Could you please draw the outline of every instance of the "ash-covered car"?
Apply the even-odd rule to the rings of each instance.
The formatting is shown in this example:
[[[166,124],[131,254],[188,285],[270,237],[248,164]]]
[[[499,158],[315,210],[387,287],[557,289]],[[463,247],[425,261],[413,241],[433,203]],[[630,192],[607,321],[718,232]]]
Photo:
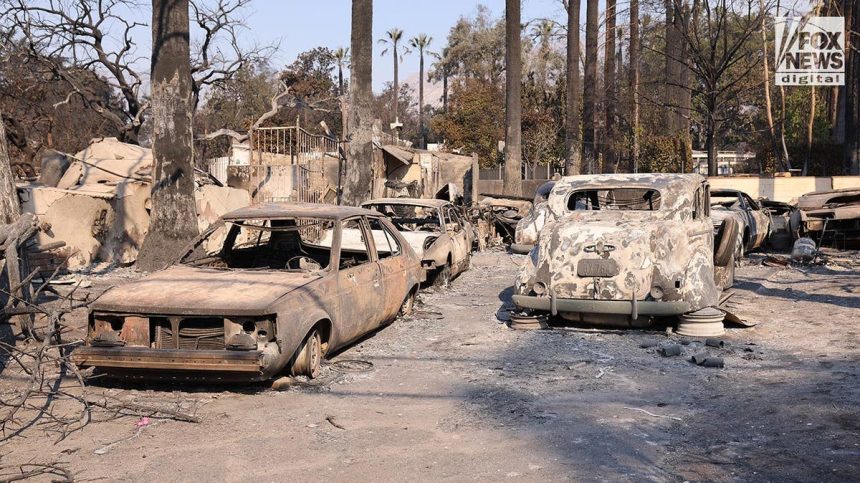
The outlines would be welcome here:
[[[94,367],[108,374],[154,379],[265,380],[283,372],[316,378],[323,357],[411,310],[424,273],[418,257],[395,227],[382,214],[364,209],[329,205],[275,203],[249,206],[225,215],[198,238],[176,264],[131,283],[107,290],[91,307],[86,344],[73,352],[73,359],[80,367]]]
[[[797,209],[791,214],[790,228],[795,237],[810,237],[817,241],[819,245],[843,248],[860,248],[860,189],[854,188],[845,189],[808,193],[798,198]]]
[[[769,236],[771,229],[771,218],[770,213],[748,195],[742,191],[730,189],[713,189],[710,197],[711,211],[711,217],[715,230],[719,229],[727,217],[734,217],[738,224],[737,257],[761,247]]]
[[[540,231],[545,224],[548,218],[552,216],[548,206],[547,201],[552,190],[555,185],[555,180],[544,183],[537,189],[533,203],[533,209],[517,223],[513,242],[510,248],[513,253],[521,254],[525,254],[531,251],[537,242],[538,236]]]
[[[515,283],[513,302],[521,310],[557,315],[570,320],[589,323],[628,326],[647,326],[658,316],[683,316],[717,305],[721,289],[732,284],[734,264],[734,232],[717,241],[717,249],[724,257],[715,257],[715,236],[709,216],[709,186],[706,178],[692,174],[632,174],[565,177],[557,182],[547,201],[548,215],[538,239],[538,244],[530,253]]]
[[[363,204],[364,208],[376,211],[388,217],[415,251],[427,273],[427,279],[438,285],[445,286],[458,275],[468,269],[470,265],[472,246],[475,235],[471,224],[463,217],[455,206],[448,201],[435,199],[399,198],[385,198],[372,200]]]

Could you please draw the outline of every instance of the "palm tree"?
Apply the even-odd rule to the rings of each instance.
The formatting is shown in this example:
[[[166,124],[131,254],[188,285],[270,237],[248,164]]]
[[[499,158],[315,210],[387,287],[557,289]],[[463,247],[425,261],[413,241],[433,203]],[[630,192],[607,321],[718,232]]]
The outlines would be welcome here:
[[[506,69],[506,130],[505,151],[504,192],[509,195],[520,196],[522,192],[522,179],[521,166],[522,160],[521,131],[522,106],[521,101],[522,63],[521,34],[521,5],[520,0],[506,0],[505,28],[506,34],[506,51],[505,55]]]
[[[380,54],[384,56],[391,50],[393,61],[393,109],[395,122],[399,122],[399,76],[399,64],[402,60],[402,55],[410,53],[408,49],[404,49],[402,54],[398,51],[400,43],[403,38],[403,31],[397,28],[392,28],[386,32],[386,37],[378,40],[380,44],[389,45]]]
[[[419,130],[420,142],[419,146],[423,149],[426,148],[426,134],[424,124],[424,59],[425,51],[429,46],[433,39],[427,35],[422,33],[410,40],[410,45],[419,52]]]
[[[372,103],[373,98],[372,85],[372,61],[373,39],[372,32],[373,0],[352,0],[351,27],[351,70],[347,128],[349,144],[345,169],[342,199],[345,204],[356,206],[371,198],[373,181],[372,172],[372,126],[373,122]]]
[[[568,33],[567,42],[566,89],[565,142],[567,150],[565,169],[565,175],[579,175],[581,170],[580,154],[581,140],[580,136],[581,122],[580,111],[581,95],[580,72],[579,66],[580,58],[580,0],[565,0],[568,16],[567,21]]]
[[[586,0],[586,36],[584,74],[583,111],[583,132],[582,139],[584,160],[588,174],[593,174],[596,152],[595,146],[596,134],[596,97],[598,87],[597,83],[598,45],[598,26],[599,4],[598,0]]]
[[[343,89],[344,91],[343,71],[345,67],[348,67],[349,61],[349,48],[340,47],[333,51],[333,55],[337,64],[338,74],[338,95],[340,96],[344,94]]]
[[[428,75],[429,80],[441,80],[443,88],[442,97],[442,109],[443,113],[447,113],[448,90],[448,80],[452,70],[451,68],[452,62],[449,56],[449,50],[447,46],[440,52],[429,52],[437,61],[433,63],[434,68]]]

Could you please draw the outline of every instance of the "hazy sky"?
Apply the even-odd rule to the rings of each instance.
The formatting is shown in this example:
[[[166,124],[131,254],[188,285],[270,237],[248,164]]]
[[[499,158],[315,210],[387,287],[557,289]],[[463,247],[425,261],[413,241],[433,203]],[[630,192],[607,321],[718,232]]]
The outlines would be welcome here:
[[[277,68],[292,61],[298,53],[320,45],[333,48],[350,46],[351,0],[323,0],[313,1],[291,0],[255,0],[249,5],[248,22],[252,29],[249,33],[255,36],[259,42],[280,41],[280,51],[272,61],[273,67]],[[460,17],[473,15],[479,3],[486,5],[498,17],[504,13],[504,0],[489,0],[481,2],[470,0],[375,0],[373,26],[375,43],[373,73],[375,90],[380,90],[384,83],[392,80],[392,61],[389,55],[383,57],[379,55],[384,47],[375,41],[382,38],[387,30],[394,27],[402,29],[407,39],[424,32],[432,37],[431,51],[444,46],[448,32]],[[564,20],[564,11],[560,0],[523,0],[522,21],[537,17],[553,17]],[[401,66],[401,79],[405,79],[418,71],[418,57],[416,53],[405,57]]]
[[[278,43],[279,49],[271,59],[271,66],[277,70],[292,62],[299,53],[320,46],[332,48],[348,47],[350,42],[351,0],[252,0],[242,12],[248,29],[242,32],[241,42],[245,45]],[[487,6],[495,18],[504,15],[505,0],[374,0],[374,50],[373,83],[375,91],[380,91],[385,83],[391,81],[393,76],[391,56],[379,56],[385,47],[377,42],[392,27],[403,29],[406,40],[423,32],[434,38],[429,50],[439,49],[444,46],[450,28],[463,16],[474,16],[480,3]],[[522,0],[522,22],[539,17],[552,17],[565,22],[565,14],[561,0]],[[147,27],[135,29],[136,57],[141,70],[148,70],[151,33]],[[151,21],[151,10],[147,1],[140,1],[138,6],[118,13],[149,25]],[[416,53],[404,57],[401,67],[401,81],[417,74],[419,61]],[[204,5],[215,0],[202,0]]]

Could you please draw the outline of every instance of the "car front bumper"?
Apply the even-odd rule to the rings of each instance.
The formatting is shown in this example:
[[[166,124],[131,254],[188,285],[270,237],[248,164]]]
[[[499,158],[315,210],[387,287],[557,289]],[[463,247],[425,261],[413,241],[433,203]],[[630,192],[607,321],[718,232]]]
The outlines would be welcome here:
[[[686,301],[649,301],[615,300],[571,299],[551,297],[543,297],[520,295],[513,295],[512,299],[517,307],[545,311],[555,315],[561,312],[568,313],[578,313],[624,315],[629,315],[635,318],[639,316],[671,316],[680,315],[688,312],[692,309]]]
[[[143,378],[156,379],[185,379],[244,380],[250,381],[264,378],[263,351],[190,350],[171,350],[130,347],[103,347],[83,346],[77,348],[72,354],[72,362],[81,367],[95,367],[106,372]]]

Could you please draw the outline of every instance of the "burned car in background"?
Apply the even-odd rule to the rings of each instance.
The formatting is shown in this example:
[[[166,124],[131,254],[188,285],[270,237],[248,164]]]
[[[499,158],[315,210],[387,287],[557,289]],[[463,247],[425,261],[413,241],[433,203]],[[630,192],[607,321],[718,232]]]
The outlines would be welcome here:
[[[134,282],[107,290],[91,308],[86,344],[73,352],[73,359],[80,367],[94,367],[106,373],[133,377],[167,379],[264,380],[284,371],[313,378],[318,374],[323,356],[394,320],[400,312],[410,312],[424,275],[419,259],[391,222],[375,211],[329,205],[275,203],[250,206],[227,214],[202,234],[176,264]]]
[[[565,177],[556,183],[547,203],[551,216],[541,231],[538,244],[530,253],[514,285],[513,303],[521,310],[557,315],[569,320],[597,324],[628,326],[647,326],[657,316],[686,316],[717,305],[721,288],[731,284],[734,264],[734,242],[738,225],[728,222],[735,230],[725,230],[727,238],[716,243],[722,258],[716,257],[714,233],[709,216],[709,184],[703,176],[688,174],[634,174]],[[715,258],[719,267],[715,272]]]
[[[745,253],[761,247],[765,242],[771,230],[771,218],[770,213],[743,191],[727,189],[711,190],[710,200],[711,208],[711,218],[716,231],[727,217],[734,217],[738,223],[738,252],[736,256],[740,257]]]
[[[845,189],[807,193],[798,199],[797,210],[791,214],[790,227],[795,238],[804,237],[813,238],[819,245],[843,248],[855,248],[860,247],[860,188]]]
[[[422,262],[428,280],[438,285],[445,286],[455,277],[469,268],[475,234],[471,224],[461,215],[456,207],[448,201],[435,199],[397,198],[382,198],[363,203],[364,208],[376,211],[388,217],[401,234],[406,239]]]
[[[556,182],[554,179],[545,183],[537,188],[533,204],[533,209],[517,223],[513,242],[511,245],[511,252],[519,254],[528,254],[537,242],[540,231],[552,214],[546,202]]]
[[[508,245],[514,242],[516,229],[518,222],[531,212],[533,205],[532,200],[528,198],[489,194],[481,194],[485,197],[480,200],[473,216],[481,226],[479,229],[488,244],[493,244],[497,242]]]

